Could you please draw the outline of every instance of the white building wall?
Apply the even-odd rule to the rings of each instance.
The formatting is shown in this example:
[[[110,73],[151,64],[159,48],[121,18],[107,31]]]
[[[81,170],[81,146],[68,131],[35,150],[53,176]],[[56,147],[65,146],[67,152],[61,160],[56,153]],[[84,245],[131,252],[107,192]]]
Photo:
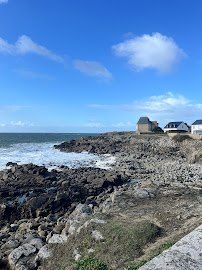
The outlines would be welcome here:
[[[192,125],[191,128],[191,133],[194,134],[202,134],[202,125]]]
[[[184,122],[183,122],[176,128],[164,128],[164,133],[169,132],[167,131],[183,130],[188,131],[189,130],[187,126],[187,124],[186,126]]]
[[[165,133],[172,130],[173,131],[178,129],[176,128],[164,128],[164,133]]]
[[[187,124],[186,126],[184,122],[183,122],[178,126],[177,130],[183,130],[188,131],[189,130],[187,126]]]

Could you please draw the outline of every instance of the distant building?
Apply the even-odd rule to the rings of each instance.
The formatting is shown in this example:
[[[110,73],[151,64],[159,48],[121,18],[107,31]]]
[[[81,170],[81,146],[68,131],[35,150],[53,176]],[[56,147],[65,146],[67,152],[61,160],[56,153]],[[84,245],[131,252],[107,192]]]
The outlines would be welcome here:
[[[158,125],[157,121],[150,121],[148,117],[140,117],[139,121],[137,123],[136,128],[136,132],[152,132],[156,126],[157,128],[158,126]]]
[[[202,134],[202,120],[196,120],[191,126],[191,133],[194,134]]]
[[[182,130],[187,132],[188,130],[189,132],[189,127],[182,121],[178,121],[180,122],[169,122],[164,128],[164,133],[171,131],[177,131],[181,130],[180,131]]]

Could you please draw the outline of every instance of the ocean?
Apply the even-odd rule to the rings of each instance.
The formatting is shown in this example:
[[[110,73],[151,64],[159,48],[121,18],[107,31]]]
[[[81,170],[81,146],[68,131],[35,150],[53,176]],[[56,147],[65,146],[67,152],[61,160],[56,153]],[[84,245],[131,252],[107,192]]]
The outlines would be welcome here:
[[[73,139],[77,139],[81,137],[88,136],[95,136],[99,134],[91,133],[0,133],[0,170],[5,169],[8,162],[15,162],[21,164],[33,163],[40,166],[43,165],[50,169],[57,168],[57,166],[63,165],[71,167],[86,166],[92,166],[102,168],[109,168],[110,164],[114,162],[114,158],[108,155],[105,155],[101,157],[93,154],[89,154],[85,152],[81,153],[63,153],[58,150],[53,148],[54,145],[65,141],[69,141]]]

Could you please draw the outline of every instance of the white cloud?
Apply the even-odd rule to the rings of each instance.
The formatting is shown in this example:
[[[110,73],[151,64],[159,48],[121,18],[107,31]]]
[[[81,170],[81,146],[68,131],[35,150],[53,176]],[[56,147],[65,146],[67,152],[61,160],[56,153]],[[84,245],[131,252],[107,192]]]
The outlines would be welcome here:
[[[14,126],[22,127],[25,126],[25,123],[24,123],[20,121],[17,122],[11,121],[11,125]]]
[[[129,104],[122,105],[125,110],[143,113],[150,114],[160,114],[169,115],[173,114],[174,115],[178,112],[185,110],[188,107],[192,107],[192,109],[196,109],[196,105],[190,103],[190,101],[183,96],[181,95],[175,95],[170,92],[166,93],[167,94],[156,96],[152,96],[144,100],[142,100],[134,101],[133,103]]]
[[[129,126],[133,127],[131,126],[136,126],[136,123],[131,122],[129,121],[125,122],[121,122],[114,124],[112,124],[112,127],[131,127]]]
[[[94,121],[90,121],[82,126],[87,127],[104,127],[104,125],[100,122]]]
[[[7,125],[3,123],[1,125],[0,123],[0,127],[5,127]]]
[[[31,38],[25,35],[24,35],[20,37],[19,37],[15,44],[10,44],[6,41],[4,39],[0,38],[0,52],[14,55],[18,54],[20,55],[24,55],[30,53],[41,55],[50,59],[54,61],[62,63],[64,61],[62,57],[57,55],[53,53],[45,47],[40,45],[39,45],[31,40]]]
[[[163,95],[149,97],[143,100],[136,100],[133,102],[127,104],[113,105],[99,105],[94,104],[88,106],[90,107],[100,109],[106,109],[122,111],[127,111],[133,113],[137,116],[147,116],[154,120],[160,121],[164,123],[170,121],[192,121],[197,119],[201,119],[202,111],[202,104],[194,102],[181,95],[169,92]],[[119,123],[120,127],[123,123]]]
[[[26,127],[24,126],[28,127],[32,127],[35,125],[32,123],[25,123],[21,121],[15,122],[16,121],[11,121],[10,125],[11,123],[11,126],[22,127]]]
[[[124,57],[128,58],[128,63],[138,71],[140,71],[146,68],[151,68],[156,70],[161,73],[167,73],[171,71],[176,63],[178,63],[181,59],[185,57],[186,55],[182,49],[178,47],[178,46],[172,38],[166,36],[159,33],[154,33],[151,35],[146,34],[139,37],[134,37],[111,47],[117,56]]]
[[[94,61],[87,61],[79,60],[75,60],[73,63],[75,68],[81,72],[82,72],[90,76],[103,78],[106,79],[112,79],[112,74],[103,66],[99,63]]]
[[[0,4],[7,3],[8,3],[8,0],[0,0]]]
[[[0,38],[0,52],[11,54],[13,54],[15,50],[15,46],[10,44],[6,41],[4,39]]]

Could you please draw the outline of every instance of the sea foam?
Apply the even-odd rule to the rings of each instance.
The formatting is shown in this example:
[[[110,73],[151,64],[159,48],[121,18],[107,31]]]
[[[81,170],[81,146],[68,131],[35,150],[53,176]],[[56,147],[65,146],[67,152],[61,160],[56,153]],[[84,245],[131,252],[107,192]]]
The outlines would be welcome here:
[[[40,166],[42,165],[47,167],[49,170],[55,168],[62,165],[72,167],[86,166],[90,166],[97,167],[105,169],[110,169],[110,166],[115,162],[115,158],[109,155],[100,156],[92,154],[88,154],[87,152],[77,153],[65,153],[53,148],[54,143],[21,143],[17,144],[13,144],[8,148],[0,148],[0,170],[5,169],[8,162],[15,162],[21,164],[33,163]]]

